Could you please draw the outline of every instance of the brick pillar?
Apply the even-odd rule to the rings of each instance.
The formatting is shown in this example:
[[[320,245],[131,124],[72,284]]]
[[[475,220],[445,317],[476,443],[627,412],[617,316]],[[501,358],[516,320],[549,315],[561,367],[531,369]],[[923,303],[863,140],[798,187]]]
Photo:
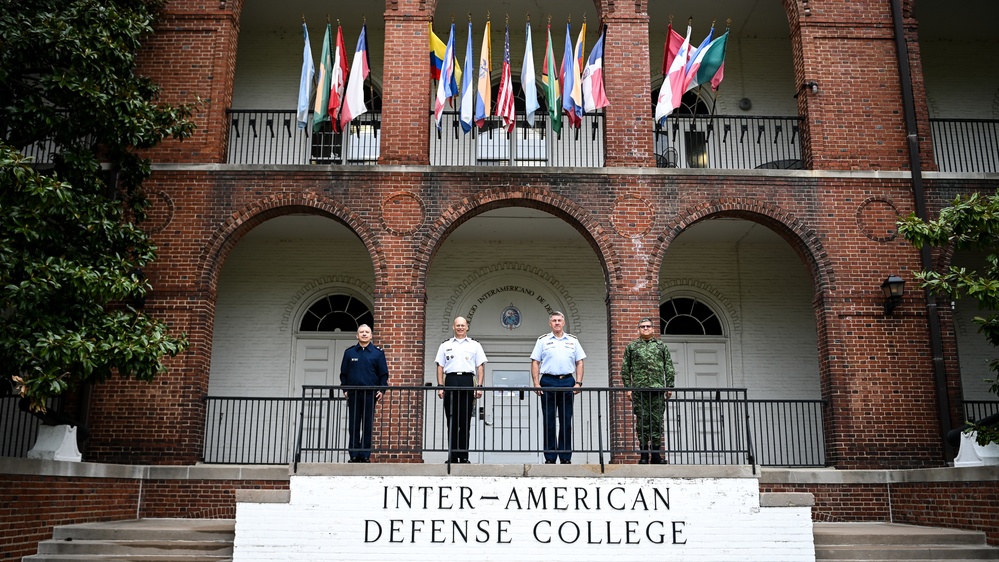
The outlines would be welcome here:
[[[152,77],[161,88],[160,102],[176,105],[191,104],[194,110],[192,118],[198,127],[192,136],[182,142],[168,139],[147,153],[157,162],[208,163],[225,163],[230,126],[227,111],[231,106],[235,72],[241,2],[234,2],[220,9],[206,9],[196,13],[177,8],[168,7],[158,22],[154,34],[145,41],[140,62],[139,73]]]
[[[605,109],[605,163],[607,167],[622,166],[634,166],[651,167],[655,165],[653,146],[653,118],[651,110],[651,88],[649,74],[649,39],[648,16],[644,11],[640,13],[616,12],[604,15],[604,22],[608,27],[604,50],[604,70],[605,86],[610,106]]]
[[[387,10],[385,14],[385,38],[382,122],[381,164],[427,165],[429,161],[429,114],[430,86],[428,46],[429,42],[428,25],[430,18],[429,13],[404,13],[400,8]]]
[[[796,14],[791,26],[792,42],[795,46],[795,76],[797,81],[799,113],[804,116],[803,145],[809,147],[812,168],[832,170],[907,169],[909,165],[899,72],[889,2],[867,2],[863,3],[824,3],[821,10],[813,8],[803,14]],[[803,84],[814,81],[817,85],[817,93],[805,88]],[[872,128],[871,122],[880,123],[877,129]],[[921,82],[917,91],[922,95]]]
[[[384,350],[389,370],[391,386],[423,387],[423,362],[425,326],[425,297],[422,289],[414,288],[410,281],[389,280],[375,291],[375,336],[373,341]],[[424,391],[410,389],[389,392],[385,399],[380,400],[376,412],[374,439],[375,447],[386,447],[396,450],[407,449],[415,452],[410,453],[395,453],[375,459],[380,462],[422,462],[423,409]],[[412,260],[403,260],[408,268],[412,272]],[[383,432],[383,428],[393,428],[394,432]],[[402,267],[389,263],[389,269]]]
[[[658,279],[652,276],[659,268],[649,268],[649,255],[644,252],[636,252],[632,250],[637,244],[650,249],[656,247],[656,238],[643,231],[655,222],[654,216],[637,217],[641,206],[635,204],[640,199],[626,195],[618,198],[614,205],[615,229],[624,234],[613,237],[620,250],[620,274],[611,277],[608,298],[610,351],[609,362],[610,367],[609,386],[613,388],[623,388],[623,383],[620,375],[625,347],[638,336],[637,327],[641,318],[650,316],[658,329],[660,293]],[[613,393],[610,406],[611,416],[611,432],[610,439],[612,449],[632,450],[636,445],[635,422],[631,403],[626,400],[623,393]],[[637,463],[637,454],[615,455],[614,463]]]
[[[104,383],[94,386],[89,402],[89,413],[86,423],[92,430],[85,455],[86,461],[131,464],[172,465],[190,465],[201,461],[205,427],[203,396],[207,395],[211,347],[198,344],[211,340],[214,302],[193,291],[154,291],[146,300],[144,312],[168,323],[173,334],[186,333],[192,345],[176,358],[166,360],[167,371],[159,374],[151,381],[141,381],[116,375]]]

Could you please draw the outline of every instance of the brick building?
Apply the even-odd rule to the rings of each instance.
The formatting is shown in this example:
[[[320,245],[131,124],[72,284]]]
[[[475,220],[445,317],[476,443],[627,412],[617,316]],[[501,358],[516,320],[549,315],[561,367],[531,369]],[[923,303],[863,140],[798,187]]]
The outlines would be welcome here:
[[[556,57],[561,58],[569,17],[573,42],[586,15],[586,54],[606,24],[604,71],[610,107],[557,134],[544,117],[534,129],[521,120],[509,137],[494,121],[474,135],[462,133],[449,106],[439,133],[430,116],[436,84],[428,74],[428,21],[445,42],[452,17],[459,62],[463,62],[468,7],[458,2],[376,1],[372,6],[253,0],[173,0],[148,43],[143,70],[161,84],[168,102],[199,100],[195,137],[155,150],[150,222],[160,257],[146,273],[155,287],[144,307],[189,336],[192,345],[153,384],[115,380],[94,389],[85,407],[91,436],[83,457],[93,462],[182,466],[239,459],[236,448],[260,449],[212,432],[213,422],[224,418],[205,397],[294,398],[308,385],[337,384],[337,364],[358,322],[369,322],[388,357],[393,385],[416,388],[434,380],[433,357],[454,316],[466,316],[489,357],[486,386],[523,384],[533,341],[547,330],[548,311],[559,309],[586,349],[586,386],[620,388],[620,358],[641,317],[658,315],[678,369],[677,387],[744,388],[749,400],[819,403],[818,411],[781,424],[819,420],[804,431],[820,451],[804,463],[843,470],[943,468],[952,457],[942,436],[965,420],[967,402],[992,400],[984,383],[990,349],[974,330],[975,302],[930,303],[912,273],[930,265],[979,262],[981,256],[939,252],[924,258],[895,233],[895,219],[916,212],[931,216],[959,194],[996,189],[997,43],[988,25],[998,8],[983,0],[948,6],[917,0],[836,0],[513,2],[471,8],[476,60],[487,10],[491,10],[493,89],[499,84],[505,18],[509,18],[512,74],[520,76],[527,13],[531,22],[535,65],[540,75],[548,18]],[[349,56],[366,17],[371,73],[365,93],[370,109],[344,135],[295,127],[295,104],[302,58],[302,16],[307,22],[317,66],[327,14],[342,24]],[[682,34],[690,15],[696,45],[714,21],[717,35],[731,19],[724,78],[718,91],[692,92],[660,128],[653,119],[667,21]],[[421,451],[429,414],[403,399],[379,411],[400,446],[382,461],[438,462],[439,453]],[[830,513],[849,518],[879,517],[878,508],[865,511],[863,486],[825,491],[805,486]],[[612,446],[631,447],[630,411],[611,399],[603,432]],[[908,281],[902,302],[887,314],[880,284],[891,274]],[[939,492],[981,496],[980,483]],[[506,310],[516,311],[517,325],[502,322]],[[791,444],[790,464],[806,455]],[[288,443],[274,457],[290,463]],[[519,78],[516,111],[525,111]],[[166,501],[151,513],[172,513]],[[608,462],[627,462],[629,451]]]

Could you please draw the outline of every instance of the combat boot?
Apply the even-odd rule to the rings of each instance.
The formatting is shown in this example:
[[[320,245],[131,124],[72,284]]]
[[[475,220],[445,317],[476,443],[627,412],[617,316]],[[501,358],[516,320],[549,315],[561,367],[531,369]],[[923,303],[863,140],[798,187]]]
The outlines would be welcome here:
[[[653,442],[651,448],[653,452],[651,453],[650,458],[650,464],[667,464],[661,452],[661,444]]]

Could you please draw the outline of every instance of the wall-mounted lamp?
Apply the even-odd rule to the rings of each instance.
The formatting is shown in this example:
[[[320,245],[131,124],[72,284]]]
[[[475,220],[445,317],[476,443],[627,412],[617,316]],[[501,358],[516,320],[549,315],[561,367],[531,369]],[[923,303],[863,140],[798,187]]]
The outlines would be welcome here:
[[[891,314],[894,309],[901,303],[904,292],[905,281],[900,277],[896,275],[890,275],[880,286],[885,298],[883,305],[884,309],[886,315]]]
[[[806,82],[801,86],[800,90],[807,90],[814,94],[819,93],[819,86],[817,82],[812,80]]]

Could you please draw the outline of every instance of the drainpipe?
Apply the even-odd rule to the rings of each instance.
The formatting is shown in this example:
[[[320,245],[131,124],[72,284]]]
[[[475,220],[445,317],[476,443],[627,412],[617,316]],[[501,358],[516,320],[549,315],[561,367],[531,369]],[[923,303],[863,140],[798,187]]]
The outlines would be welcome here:
[[[891,4],[904,110],[911,175],[916,216],[923,220],[927,220],[925,195],[922,178],[915,112],[915,106],[908,55],[907,44],[904,33],[904,17],[900,0],[892,0]],[[924,290],[927,313],[939,421],[941,432],[941,441],[944,445],[945,460],[950,458],[953,452],[950,444],[946,442],[946,437],[951,428],[950,415],[950,403],[946,380],[946,371],[943,356],[942,338],[936,296],[928,290]],[[929,246],[921,247],[921,266],[924,271],[933,270],[933,262]]]

